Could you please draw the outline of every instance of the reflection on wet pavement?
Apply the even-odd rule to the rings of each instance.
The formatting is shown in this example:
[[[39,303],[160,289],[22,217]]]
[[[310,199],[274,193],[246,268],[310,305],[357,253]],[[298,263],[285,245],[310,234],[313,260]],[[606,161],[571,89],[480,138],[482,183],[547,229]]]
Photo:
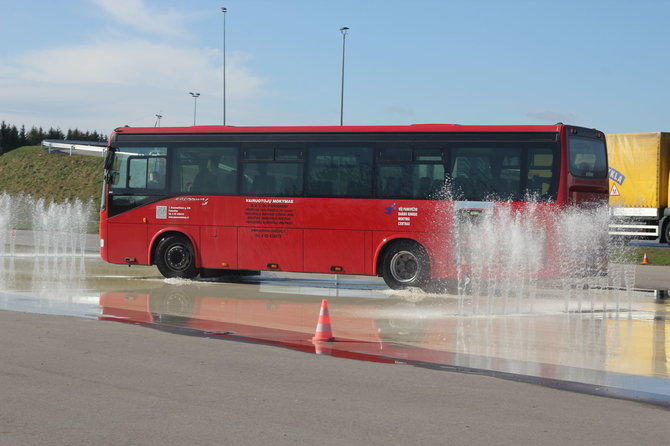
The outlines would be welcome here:
[[[153,268],[106,265],[93,255],[66,258],[22,256],[0,257],[0,310],[72,315],[141,324],[177,332],[227,339],[262,342],[303,351],[359,359],[479,373],[582,391],[670,405],[668,304],[649,293],[598,288],[580,289],[538,288],[529,293],[462,296],[416,292],[393,292],[375,278],[327,275],[269,274],[227,280],[191,281],[161,279]],[[322,298],[329,299],[331,324],[336,343],[312,343]]]

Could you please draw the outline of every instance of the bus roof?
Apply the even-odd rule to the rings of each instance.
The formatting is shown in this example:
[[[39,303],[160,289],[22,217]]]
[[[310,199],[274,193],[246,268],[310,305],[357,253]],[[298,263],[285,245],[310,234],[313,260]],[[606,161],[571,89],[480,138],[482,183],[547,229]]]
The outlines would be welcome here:
[[[529,133],[544,132],[559,132],[566,125],[559,123],[552,125],[470,125],[448,124],[378,125],[360,126],[241,126],[243,127],[216,125],[178,127],[120,127],[115,129],[114,133],[147,134],[187,134],[220,133],[325,133],[403,133],[426,132],[525,132]]]

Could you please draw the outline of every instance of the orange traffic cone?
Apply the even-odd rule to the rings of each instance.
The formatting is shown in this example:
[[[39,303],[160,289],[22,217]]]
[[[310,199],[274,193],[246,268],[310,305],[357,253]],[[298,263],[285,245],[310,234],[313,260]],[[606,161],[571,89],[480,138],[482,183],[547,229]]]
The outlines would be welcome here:
[[[645,252],[643,257],[642,264],[649,264],[649,259],[648,261],[647,253]]]
[[[329,313],[328,308],[328,303],[327,299],[323,299],[322,301],[318,323],[316,329],[315,335],[312,339],[312,341],[325,342],[330,342],[334,341],[334,336],[333,338],[332,332]]]

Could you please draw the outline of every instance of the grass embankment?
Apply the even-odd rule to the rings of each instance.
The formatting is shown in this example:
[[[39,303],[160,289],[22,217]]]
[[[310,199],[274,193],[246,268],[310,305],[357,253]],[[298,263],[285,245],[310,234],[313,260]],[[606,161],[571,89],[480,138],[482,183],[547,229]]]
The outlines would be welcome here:
[[[69,156],[61,154],[49,154],[37,146],[29,146],[16,149],[0,156],[0,193],[4,191],[10,194],[28,194],[35,198],[43,198],[47,201],[61,202],[78,199],[84,202],[93,201],[95,208],[99,208],[102,183],[102,171],[103,161],[101,157],[91,156]]]

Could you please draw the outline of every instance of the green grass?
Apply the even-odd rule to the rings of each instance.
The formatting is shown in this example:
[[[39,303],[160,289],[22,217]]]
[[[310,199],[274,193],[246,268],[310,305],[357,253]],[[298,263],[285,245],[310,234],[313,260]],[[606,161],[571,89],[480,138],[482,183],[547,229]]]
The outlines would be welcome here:
[[[85,202],[93,200],[95,208],[99,208],[102,183],[103,161],[101,157],[91,156],[70,156],[59,154],[49,154],[37,146],[28,146],[19,148],[0,156],[0,192],[4,191],[10,194],[28,194],[35,198],[43,198],[47,201],[62,202],[66,200],[73,200],[77,198]]]
[[[634,246],[625,247],[625,253],[621,254],[619,251],[617,258],[617,253],[610,252],[610,260],[619,263],[642,264],[644,255],[646,253],[650,265],[665,266],[670,265],[670,248],[646,247]]]

